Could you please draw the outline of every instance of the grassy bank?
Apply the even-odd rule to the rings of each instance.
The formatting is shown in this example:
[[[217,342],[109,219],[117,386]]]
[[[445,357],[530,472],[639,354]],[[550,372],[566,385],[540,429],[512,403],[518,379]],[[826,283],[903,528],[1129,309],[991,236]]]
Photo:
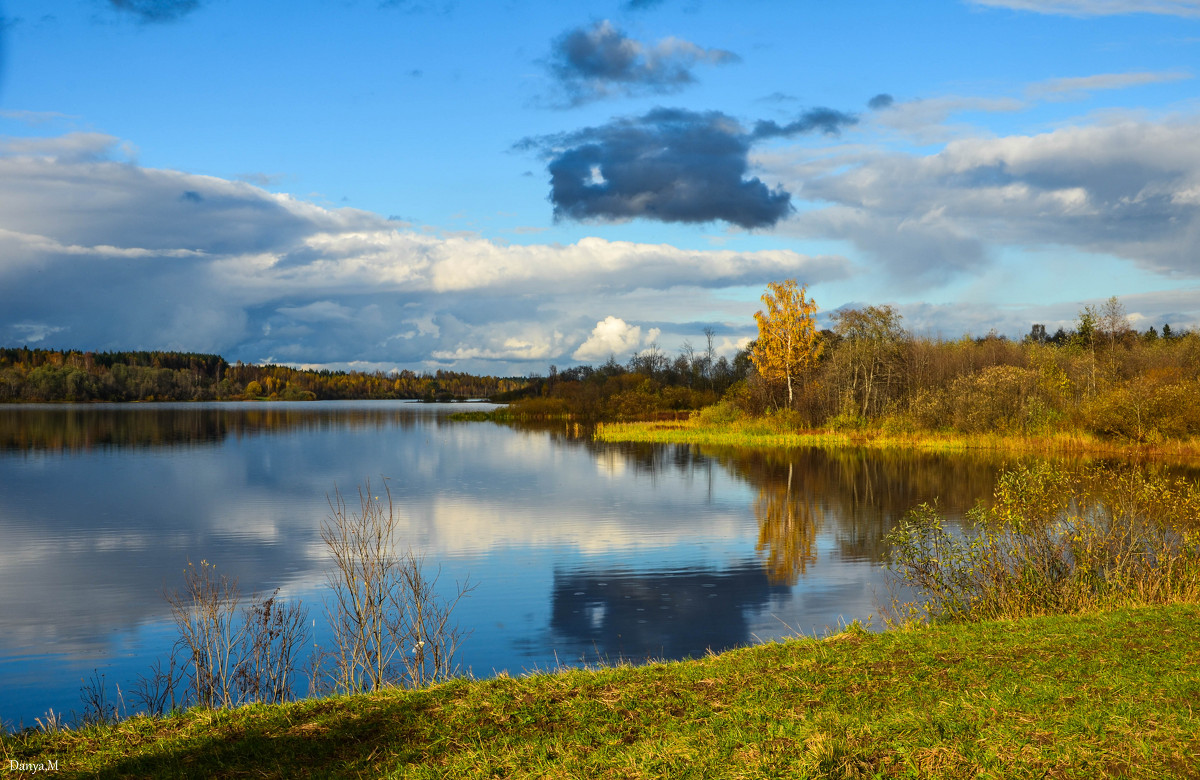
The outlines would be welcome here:
[[[789,429],[768,417],[727,422],[710,422],[695,418],[674,422],[601,423],[596,426],[595,438],[600,441],[623,442],[672,443],[756,447],[864,447],[882,449],[901,449],[940,452],[989,451],[1054,455],[1081,455],[1193,459],[1200,458],[1200,440],[1192,439],[1142,443],[1115,441],[1079,433],[1032,436],[927,432],[908,432],[894,433],[877,430],[847,431],[801,431]]]
[[[1200,777],[1200,606],[1178,605],[1089,615],[968,624],[874,634],[853,630],[827,639],[768,644],[686,662],[475,681],[460,680],[417,692],[399,691],[224,711],[195,710],[160,720],[136,718],[112,726],[57,733],[28,732],[3,737],[3,761],[11,776],[26,775],[18,767],[57,764],[58,776],[145,777],[558,777],[563,778],[942,777]]]

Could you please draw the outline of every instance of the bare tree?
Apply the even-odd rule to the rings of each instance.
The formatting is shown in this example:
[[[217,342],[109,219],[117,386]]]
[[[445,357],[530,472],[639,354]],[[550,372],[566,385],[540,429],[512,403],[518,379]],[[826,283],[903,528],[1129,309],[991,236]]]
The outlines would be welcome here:
[[[175,676],[175,656],[171,657],[169,670],[164,673],[160,661],[150,677],[141,679],[138,696],[153,711],[161,711],[169,695],[174,708],[176,683],[186,675],[190,689],[182,696],[185,703],[191,695],[204,707],[232,707],[249,701],[282,702],[291,698],[297,652],[307,638],[307,609],[299,602],[279,602],[277,590],[268,598],[256,597],[239,613],[241,598],[237,580],[216,572],[216,566],[203,560],[198,568],[189,561],[184,573],[184,591],[167,594],[180,636],[178,645],[185,657],[179,680]]]
[[[154,716],[161,716],[176,709],[179,703],[176,697],[178,685],[181,681],[184,670],[178,667],[178,656],[175,647],[167,659],[168,665],[164,670],[162,658],[155,660],[148,674],[140,674],[131,688],[130,697],[139,711]]]
[[[369,480],[358,490],[359,511],[350,510],[339,490],[329,499],[331,514],[322,527],[322,537],[335,563],[328,577],[331,595],[325,606],[333,633],[331,680],[334,688],[347,692],[374,690],[389,685],[423,686],[455,672],[455,654],[464,635],[450,620],[454,606],[473,589],[469,582],[458,585],[456,596],[447,600],[437,593],[438,574],[426,576],[423,558],[410,550],[398,552],[399,523],[386,479],[379,495],[374,494]]]
[[[216,573],[216,566],[203,560],[198,568],[189,561],[184,571],[184,592],[171,592],[167,597],[180,635],[180,642],[188,655],[186,664],[190,674],[190,686],[198,704],[208,707],[232,707],[238,700],[233,678],[239,661],[238,655],[246,625],[236,619],[240,596],[236,580]]]
[[[291,602],[280,600],[277,588],[270,597],[253,601],[244,611],[245,632],[235,679],[241,700],[280,703],[291,700],[295,673],[296,653],[308,637],[308,609],[300,602]]]
[[[1097,333],[1108,342],[1109,350],[1109,368],[1111,372],[1115,367],[1115,349],[1117,342],[1121,340],[1131,328],[1124,304],[1115,295],[1107,299],[1100,309],[1097,325]]]

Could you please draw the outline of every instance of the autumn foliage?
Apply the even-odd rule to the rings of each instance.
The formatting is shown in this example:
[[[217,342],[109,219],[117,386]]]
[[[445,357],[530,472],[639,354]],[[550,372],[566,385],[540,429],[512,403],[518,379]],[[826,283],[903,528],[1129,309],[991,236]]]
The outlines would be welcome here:
[[[821,354],[823,345],[815,325],[816,303],[806,296],[806,286],[797,286],[796,280],[789,279],[782,282],[771,282],[761,298],[767,310],[756,311],[755,318],[758,328],[758,338],[750,356],[759,375],[766,381],[783,383],[786,388],[788,406],[794,403],[794,386],[815,363]]]
[[[89,352],[3,347],[0,351],[0,402],[113,401],[298,400],[415,399],[438,400],[487,397],[526,386],[524,378],[477,377],[466,373],[439,370],[435,373],[308,370],[276,365],[229,364],[220,355],[171,352]]]

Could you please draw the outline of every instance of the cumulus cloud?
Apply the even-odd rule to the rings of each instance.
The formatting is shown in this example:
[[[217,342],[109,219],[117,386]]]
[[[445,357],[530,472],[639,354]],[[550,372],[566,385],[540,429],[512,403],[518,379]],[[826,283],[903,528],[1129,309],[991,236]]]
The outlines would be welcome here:
[[[119,12],[128,14],[136,17],[138,21],[145,23],[164,23],[177,21],[199,8],[201,4],[200,0],[108,0],[111,7]]]
[[[631,326],[622,319],[611,315],[598,322],[588,338],[572,355],[574,359],[582,361],[596,361],[606,359],[609,355],[624,356],[654,342],[662,332],[656,328],[651,328],[643,338],[640,326],[635,325]]]
[[[553,136],[524,139],[517,148],[541,150],[548,159],[555,218],[614,220],[644,218],[667,222],[698,223],[721,220],[747,228],[769,227],[791,213],[790,193],[780,188],[773,189],[757,177],[748,177],[748,155],[752,142],[769,138],[815,132],[835,133],[855,118],[829,109],[813,109],[791,123],[759,122],[749,133],[733,118],[718,111],[697,112],[681,109],[657,108],[640,117],[619,119],[601,126]]]
[[[1200,16],[1200,1],[1196,0],[968,0],[971,4],[1048,14],[1083,17],[1092,16],[1118,15],[1140,13],[1189,17]]]
[[[1200,276],[1200,120],[1192,117],[1163,123],[1135,119],[1061,129],[1039,135],[955,140],[935,154],[877,153],[828,164],[822,169],[799,166],[792,174],[803,180],[805,198],[831,205],[802,213],[789,226],[806,235],[842,238],[883,261],[897,280],[918,286],[943,281],[988,261],[988,246],[1066,246],[1093,253],[1116,255],[1163,274]]]
[[[763,284],[772,279],[799,276],[816,282],[848,276],[850,263],[838,256],[808,256],[789,251],[684,250],[673,246],[586,238],[569,245],[512,245],[468,235],[440,236],[354,209],[328,209],[240,182],[144,167],[119,156],[120,142],[109,137],[66,136],[26,142],[9,141],[0,155],[0,337],[7,341],[99,349],[162,348],[221,352],[234,359],[314,363],[393,360],[405,366],[435,361],[478,366],[480,361],[508,361],[507,367],[564,359],[587,335],[592,323],[618,301],[680,287],[699,297],[705,288]]]
[[[565,105],[576,105],[615,95],[672,93],[696,81],[692,70],[700,64],[723,65],[741,61],[737,54],[719,49],[707,49],[685,40],[669,37],[651,45],[629,37],[605,19],[589,26],[570,29],[555,40],[548,66],[563,93]]]

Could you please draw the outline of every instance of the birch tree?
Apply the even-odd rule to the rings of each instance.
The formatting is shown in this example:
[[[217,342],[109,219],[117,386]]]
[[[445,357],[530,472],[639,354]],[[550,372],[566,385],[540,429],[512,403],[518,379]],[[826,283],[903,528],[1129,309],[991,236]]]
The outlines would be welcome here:
[[[758,338],[750,357],[758,373],[768,382],[783,382],[787,389],[788,407],[792,406],[794,399],[794,386],[804,372],[810,370],[820,356],[822,345],[815,325],[816,303],[806,297],[806,285],[798,285],[795,279],[789,279],[782,282],[770,282],[761,299],[767,309],[756,312],[755,317],[758,328]]]

